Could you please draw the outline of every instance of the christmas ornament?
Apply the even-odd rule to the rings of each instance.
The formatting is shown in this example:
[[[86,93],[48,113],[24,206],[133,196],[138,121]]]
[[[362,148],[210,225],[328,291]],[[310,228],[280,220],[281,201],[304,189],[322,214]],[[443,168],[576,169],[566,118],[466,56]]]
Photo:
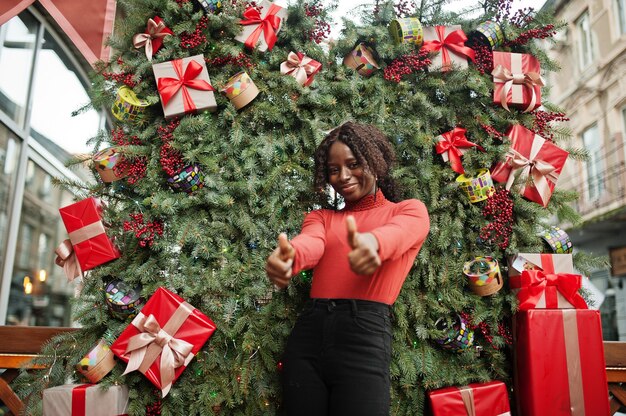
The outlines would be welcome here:
[[[421,50],[416,54],[412,54],[402,55],[391,62],[384,70],[384,79],[399,83],[403,76],[422,70],[428,67],[431,63],[430,59],[428,59],[428,52]]]
[[[437,141],[436,148],[437,153],[441,155],[445,163],[450,161],[451,166],[454,171],[460,174],[464,174],[465,172],[461,162],[461,156],[472,147],[475,147],[484,152],[485,150],[480,146],[475,143],[468,141],[465,134],[467,130],[457,127],[450,131],[442,134],[436,138]]]
[[[145,110],[149,105],[147,101],[137,97],[133,90],[126,86],[122,86],[117,91],[116,99],[111,109],[113,116],[120,121],[135,124],[141,124],[143,121],[143,117]]]
[[[192,49],[201,46],[207,42],[207,38],[204,32],[208,27],[209,20],[207,16],[203,16],[198,22],[194,31],[190,33],[186,32],[181,34],[180,37],[181,41],[180,42],[181,47],[185,49]]]
[[[474,31],[470,33],[470,37],[476,38],[479,43],[486,46],[490,47],[491,51],[503,44],[505,39],[503,30],[499,24],[495,22],[491,21],[486,21],[476,26],[478,27]]]
[[[282,62],[280,66],[281,74],[290,76],[296,79],[299,84],[303,86],[308,86],[313,82],[315,74],[321,70],[322,66],[320,63],[310,58],[299,52],[296,53],[290,52],[286,61]]]
[[[259,51],[264,52],[269,49],[272,50],[277,39],[277,35],[283,23],[287,18],[287,9],[279,6],[266,0],[263,0],[257,7],[249,6],[244,13],[243,18],[239,23],[244,27],[241,33],[235,37],[235,40],[243,43],[249,49],[253,49],[256,47]]]
[[[563,230],[556,226],[552,226],[549,230],[544,231],[541,235],[543,239],[554,253],[559,254],[565,254],[572,253],[573,249],[573,245],[567,233]]]
[[[493,102],[501,106],[509,112],[509,106],[523,109],[523,112],[529,112],[535,109],[541,105],[541,87],[545,85],[540,75],[540,65],[538,60],[530,54],[524,54],[501,52],[493,52],[494,68],[491,73],[493,77],[494,87]]]
[[[191,194],[204,186],[204,176],[199,165],[193,164],[183,168],[183,169],[173,176],[169,177],[167,180],[168,185],[175,191],[182,191]]]
[[[423,41],[423,28],[418,18],[402,18],[400,19],[395,19],[391,21],[388,28],[393,40],[394,44],[407,43],[412,43],[419,47]]]
[[[222,1],[220,0],[196,0],[197,2],[202,8],[206,13],[211,13],[215,14],[220,12],[222,7]]]
[[[464,264],[463,272],[469,279],[470,290],[480,296],[486,296],[491,295],[499,291],[503,285],[503,281],[497,260],[490,256],[476,258]]]
[[[243,71],[236,74],[229,79],[221,90],[231,102],[235,108],[238,110],[244,107],[254,100],[259,93],[258,89],[252,80],[245,71]]]
[[[457,177],[456,182],[459,184],[460,188],[464,190],[472,204],[478,202],[485,200],[490,197],[495,193],[495,188],[490,173],[488,169],[481,169],[476,178],[468,177],[464,174]]]
[[[97,383],[113,369],[116,363],[114,356],[106,342],[104,340],[100,340],[98,344],[84,357],[80,361],[76,366],[76,370],[80,373],[91,383]]]
[[[444,349],[459,352],[466,350],[472,346],[474,338],[474,333],[468,327],[467,321],[458,314],[455,314],[451,323],[449,323],[447,318],[440,318],[435,322],[435,326],[437,329],[445,332],[445,337],[440,339],[436,339],[437,344]]]
[[[128,168],[121,170],[114,167],[123,160],[123,156],[119,153],[115,147],[111,147],[97,152],[92,158],[93,164],[96,171],[99,175],[103,182],[108,183],[122,179],[128,175]]]
[[[475,56],[474,51],[465,45],[467,38],[460,25],[452,25],[450,26],[437,26],[424,28],[424,41],[421,49],[433,54],[431,58],[432,62],[428,69],[438,70],[445,72],[451,70],[453,66],[458,68],[463,69],[468,67],[467,59],[474,60]]]
[[[139,245],[142,247],[150,247],[153,245],[155,237],[163,235],[163,226],[162,221],[158,220],[144,222],[144,218],[142,213],[131,213],[130,215],[131,221],[125,221],[123,225],[124,232],[132,231],[135,233],[135,237],[139,240]]]
[[[377,55],[373,47],[370,46],[362,42],[357,44],[353,50],[349,54],[344,57],[343,64],[350,68],[354,69],[360,76],[369,77],[380,68],[376,58]]]
[[[134,286],[129,285],[121,279],[115,279],[105,285],[105,298],[107,306],[112,316],[118,319],[123,320],[134,317],[141,308],[146,300],[141,296],[142,286],[138,284]]]
[[[485,218],[490,221],[487,225],[481,228],[479,235],[482,243],[486,245],[496,244],[503,250],[508,247],[513,230],[512,226],[514,221],[513,214],[513,208],[514,204],[509,191],[505,189],[498,189],[493,196],[489,198],[483,208],[482,213]]]

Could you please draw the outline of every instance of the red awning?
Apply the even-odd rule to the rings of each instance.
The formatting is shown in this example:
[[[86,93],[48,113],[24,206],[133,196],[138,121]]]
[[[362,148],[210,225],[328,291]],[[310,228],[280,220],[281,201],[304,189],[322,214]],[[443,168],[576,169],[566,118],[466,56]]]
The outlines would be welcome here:
[[[115,0],[93,0],[77,2],[73,0],[4,0],[0,4],[0,25],[5,23],[36,1],[40,3],[50,14],[60,27],[67,35],[91,65],[99,59],[104,60],[108,59],[110,51],[104,44],[105,40],[112,32],[115,15]]]

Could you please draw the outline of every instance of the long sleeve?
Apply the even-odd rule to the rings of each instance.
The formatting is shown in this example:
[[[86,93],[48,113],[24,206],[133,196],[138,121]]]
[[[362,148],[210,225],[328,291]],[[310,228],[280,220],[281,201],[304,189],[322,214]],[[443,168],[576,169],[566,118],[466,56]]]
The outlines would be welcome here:
[[[317,265],[324,252],[326,244],[326,235],[324,213],[320,210],[309,212],[303,222],[301,233],[290,241],[296,252],[295,259],[292,268],[294,275],[303,270],[310,269]]]
[[[410,199],[397,204],[396,213],[383,225],[372,230],[371,231],[377,239],[379,244],[379,254],[381,261],[393,260],[398,258],[412,248],[421,248],[422,245],[429,231],[430,225],[428,213],[424,204],[420,201],[414,199]]]

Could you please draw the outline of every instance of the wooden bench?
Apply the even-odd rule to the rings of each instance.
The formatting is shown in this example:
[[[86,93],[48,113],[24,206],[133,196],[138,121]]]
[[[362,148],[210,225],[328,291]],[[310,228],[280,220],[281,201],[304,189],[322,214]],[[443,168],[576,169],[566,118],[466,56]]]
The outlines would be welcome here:
[[[0,403],[3,403],[11,411],[7,414],[19,415],[24,407],[22,400],[14,393],[9,384],[19,373],[19,369],[23,368],[30,369],[38,368],[28,363],[40,352],[43,344],[54,336],[61,333],[66,332],[75,331],[75,328],[57,327],[35,327],[13,326],[0,326],[0,368],[5,370],[0,376]]]
[[[626,406],[626,342],[610,341],[604,341],[604,346],[607,376],[609,391],[611,396],[610,403],[611,415],[615,414],[622,406]]]

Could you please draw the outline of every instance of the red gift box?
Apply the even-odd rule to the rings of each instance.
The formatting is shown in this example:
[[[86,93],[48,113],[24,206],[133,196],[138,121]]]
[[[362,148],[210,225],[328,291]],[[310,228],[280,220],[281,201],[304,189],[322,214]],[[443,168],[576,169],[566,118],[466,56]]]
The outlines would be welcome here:
[[[155,16],[154,19],[148,19],[146,29],[144,33],[140,33],[133,36],[133,46],[138,49],[143,47],[145,51],[145,55],[150,62],[154,54],[161,48],[164,37],[175,34],[168,28],[159,16]]]
[[[102,212],[102,202],[98,199],[91,197],[59,209],[65,227],[69,234],[69,240],[65,240],[57,249],[57,264],[65,268],[68,278],[72,279],[78,275],[77,266],[73,268],[69,266],[75,263],[74,254],[83,272],[120,257],[120,253],[106,234],[101,218]]]
[[[515,389],[518,414],[526,416],[545,416],[585,415],[602,416],[609,415],[609,403],[600,315],[598,310],[561,309],[557,310],[533,309],[516,313],[514,319]]]
[[[494,86],[493,102],[509,111],[509,106],[524,109],[524,112],[529,112],[537,108],[541,105],[541,88],[544,84],[540,76],[540,63],[533,55],[493,51],[493,62],[494,70],[492,71]]]
[[[160,286],[155,292],[132,322],[120,335],[110,347],[113,352],[122,360],[128,363],[125,374],[138,369],[157,387],[161,389],[163,398],[167,395],[173,383],[180,375],[188,364],[216,330],[216,326],[208,317],[179,296]]]
[[[517,293],[520,310],[537,309],[566,309],[570,308],[583,309],[588,309],[586,302],[578,292],[582,285],[582,276],[574,273],[572,254],[544,254],[520,253],[509,259],[509,283],[512,290]]]
[[[507,133],[511,143],[504,162],[498,162],[492,170],[491,175],[493,180],[506,184],[506,189],[510,190],[517,177],[517,182],[521,184],[521,193],[524,197],[545,207],[549,201],[569,153],[526,128],[520,125],[513,125]]]
[[[315,74],[316,74],[320,71],[322,67],[321,63],[310,58],[299,52],[296,53],[290,52],[286,61],[282,62],[280,66],[281,74],[292,76],[301,86],[308,86],[313,82]]]
[[[428,392],[428,396],[432,413],[435,416],[458,416],[462,415],[475,416],[510,416],[510,410],[507,389],[504,383],[499,381],[493,381],[485,383],[474,383],[467,386],[459,387],[450,387]]]

